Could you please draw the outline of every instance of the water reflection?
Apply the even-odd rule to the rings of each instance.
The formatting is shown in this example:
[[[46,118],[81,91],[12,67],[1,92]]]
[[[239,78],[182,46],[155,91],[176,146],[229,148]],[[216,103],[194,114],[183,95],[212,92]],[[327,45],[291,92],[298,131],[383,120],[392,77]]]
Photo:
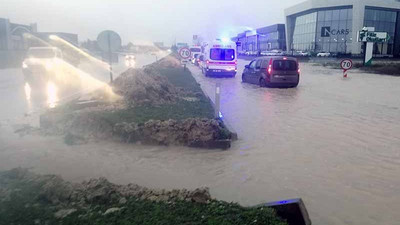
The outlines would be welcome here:
[[[31,98],[31,88],[29,84],[27,83],[26,82],[24,86],[25,96],[27,101],[30,102]]]
[[[46,88],[47,100],[47,104],[49,108],[54,108],[59,100],[57,94],[57,88],[55,84],[53,82],[49,81],[47,84]]]

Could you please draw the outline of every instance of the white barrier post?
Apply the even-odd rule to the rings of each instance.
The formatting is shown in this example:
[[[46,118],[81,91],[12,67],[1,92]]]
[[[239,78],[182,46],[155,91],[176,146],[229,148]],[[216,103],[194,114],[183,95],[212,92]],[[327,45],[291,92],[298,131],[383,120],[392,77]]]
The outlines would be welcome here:
[[[220,110],[220,100],[221,84],[219,83],[216,84],[215,95],[215,118],[219,118]]]

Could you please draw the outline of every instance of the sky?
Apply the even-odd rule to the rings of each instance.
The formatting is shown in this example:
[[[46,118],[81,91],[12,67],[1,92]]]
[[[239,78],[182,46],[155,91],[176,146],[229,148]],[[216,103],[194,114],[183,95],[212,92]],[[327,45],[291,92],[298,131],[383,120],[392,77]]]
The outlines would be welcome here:
[[[257,28],[279,23],[284,23],[284,9],[305,0],[281,0],[277,1],[267,0],[147,0],[0,0],[0,18],[8,18],[11,22],[24,24],[37,23],[39,32],[68,32],[78,34],[80,42],[89,38],[94,40],[102,30],[114,30],[120,35],[124,44],[131,42],[139,44],[149,42],[160,41],[168,45],[172,44],[175,40],[179,42],[190,42],[194,34],[200,35],[209,41],[216,38],[231,37],[250,28]]]

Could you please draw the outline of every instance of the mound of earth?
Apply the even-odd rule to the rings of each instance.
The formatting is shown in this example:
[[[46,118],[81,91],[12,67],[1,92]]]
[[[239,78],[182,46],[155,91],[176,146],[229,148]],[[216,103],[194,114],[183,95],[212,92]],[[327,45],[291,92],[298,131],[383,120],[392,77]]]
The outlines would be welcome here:
[[[114,126],[114,132],[121,137],[127,142],[134,142],[139,141],[150,144],[167,145],[182,145],[192,147],[215,148],[219,140],[230,139],[231,133],[225,129],[219,121],[214,119],[207,119],[191,118],[181,121],[171,120],[163,121],[151,120],[143,124],[129,123],[119,123]],[[220,147],[226,148],[230,146],[221,146]]]
[[[131,68],[124,72],[115,80],[113,84],[113,88],[114,92],[124,97],[125,101],[130,108],[136,105],[148,104],[155,105],[166,104],[175,102],[178,98],[178,90],[171,84],[165,76],[161,76],[156,70],[152,69],[145,70],[143,69],[135,69]]]
[[[154,63],[153,65],[159,67],[176,68],[182,68],[181,63],[176,57],[169,55],[165,57]]]
[[[42,224],[87,225],[96,224],[142,224],[146,225],[155,224],[223,224],[227,225],[240,224],[279,225],[288,225],[285,221],[278,217],[276,211],[265,206],[246,208],[234,203],[229,203],[211,198],[208,188],[199,188],[194,190],[176,189],[171,191],[155,189],[151,189],[134,184],[118,185],[111,183],[104,178],[94,179],[80,183],[70,183],[55,175],[39,175],[32,173],[25,169],[18,168],[0,173],[0,224],[17,224],[21,225]]]
[[[28,169],[17,168],[0,173],[0,200],[5,201],[11,199],[12,195],[20,190],[9,188],[16,184],[25,184],[34,187],[39,188],[39,190],[34,198],[53,204],[75,205],[76,204],[83,205],[99,203],[104,204],[110,204],[123,202],[130,198],[134,198],[143,200],[172,202],[175,201],[185,201],[202,203],[206,203],[212,200],[208,188],[200,188],[193,190],[185,190],[187,189],[177,190],[177,189],[169,191],[162,189],[152,189],[140,186],[135,184],[121,185],[110,183],[106,178],[92,179],[79,183],[73,183],[63,180],[60,176],[52,175],[39,175],[28,171]]]

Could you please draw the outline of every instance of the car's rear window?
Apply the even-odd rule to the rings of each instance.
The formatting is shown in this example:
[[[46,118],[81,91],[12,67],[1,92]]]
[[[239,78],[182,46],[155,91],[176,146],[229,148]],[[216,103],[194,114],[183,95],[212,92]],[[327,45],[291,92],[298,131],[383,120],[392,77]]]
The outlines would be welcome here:
[[[279,71],[293,71],[297,70],[297,65],[296,61],[290,60],[275,60],[273,63],[273,69]]]
[[[227,61],[231,61],[235,59],[235,50],[233,49],[227,49],[214,48],[210,49],[210,59],[214,60]]]

